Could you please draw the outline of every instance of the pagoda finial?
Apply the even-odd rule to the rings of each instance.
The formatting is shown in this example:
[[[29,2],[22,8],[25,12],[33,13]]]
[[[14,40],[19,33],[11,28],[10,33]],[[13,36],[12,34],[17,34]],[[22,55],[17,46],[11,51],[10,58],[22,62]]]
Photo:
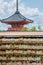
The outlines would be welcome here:
[[[16,0],[17,2],[16,6],[17,6],[16,10],[18,11],[18,0]]]

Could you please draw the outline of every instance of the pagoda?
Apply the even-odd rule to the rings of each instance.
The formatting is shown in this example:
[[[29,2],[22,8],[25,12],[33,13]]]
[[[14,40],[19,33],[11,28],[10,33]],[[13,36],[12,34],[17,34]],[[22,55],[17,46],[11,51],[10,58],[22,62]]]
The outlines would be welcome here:
[[[32,20],[28,19],[21,14],[18,9],[18,0],[17,1],[16,7],[17,5],[16,10],[16,12],[11,16],[5,19],[2,19],[1,22],[7,24],[11,25],[10,29],[9,27],[8,30],[11,31],[15,31],[13,30],[18,31],[20,31],[23,27],[24,25],[34,22]]]

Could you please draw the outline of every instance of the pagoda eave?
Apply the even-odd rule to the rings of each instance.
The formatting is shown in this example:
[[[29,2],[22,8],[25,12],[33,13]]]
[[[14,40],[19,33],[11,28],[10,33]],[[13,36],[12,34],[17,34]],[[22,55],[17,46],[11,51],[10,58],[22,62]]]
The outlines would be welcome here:
[[[17,21],[19,22],[15,21],[10,22],[12,21],[8,22],[10,21],[6,22],[3,22],[3,23],[12,25],[13,24],[22,24],[22,25],[31,23],[33,22],[23,21]]]

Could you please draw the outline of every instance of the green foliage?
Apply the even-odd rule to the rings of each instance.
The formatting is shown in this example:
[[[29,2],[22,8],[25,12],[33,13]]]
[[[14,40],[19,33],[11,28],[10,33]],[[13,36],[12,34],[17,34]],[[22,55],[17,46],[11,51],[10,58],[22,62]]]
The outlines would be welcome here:
[[[23,27],[22,30],[23,31],[28,31],[28,28],[27,27]]]
[[[41,29],[41,26],[38,26],[38,28],[36,29],[36,27],[35,26],[31,28],[24,27],[22,28],[22,31],[41,31],[42,29]],[[38,30],[37,30],[38,29]]]
[[[33,27],[29,30],[32,31],[36,31],[36,27]]]
[[[41,27],[39,26],[38,25],[38,30],[41,31]]]

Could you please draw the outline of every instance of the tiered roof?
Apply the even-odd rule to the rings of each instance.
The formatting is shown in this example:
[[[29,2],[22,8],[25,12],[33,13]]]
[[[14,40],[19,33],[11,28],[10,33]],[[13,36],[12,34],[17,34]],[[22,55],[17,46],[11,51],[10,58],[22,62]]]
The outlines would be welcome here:
[[[19,22],[24,21],[25,21],[29,23],[32,23],[33,21],[29,19],[28,19],[21,14],[18,10],[18,0],[17,1],[17,5],[16,12],[11,16],[5,19],[0,20],[5,23],[6,22],[16,22],[21,21]]]
[[[16,11],[13,15],[5,19],[2,19],[2,22],[14,22],[23,21],[27,21],[32,23],[33,21],[24,17],[19,11]]]

